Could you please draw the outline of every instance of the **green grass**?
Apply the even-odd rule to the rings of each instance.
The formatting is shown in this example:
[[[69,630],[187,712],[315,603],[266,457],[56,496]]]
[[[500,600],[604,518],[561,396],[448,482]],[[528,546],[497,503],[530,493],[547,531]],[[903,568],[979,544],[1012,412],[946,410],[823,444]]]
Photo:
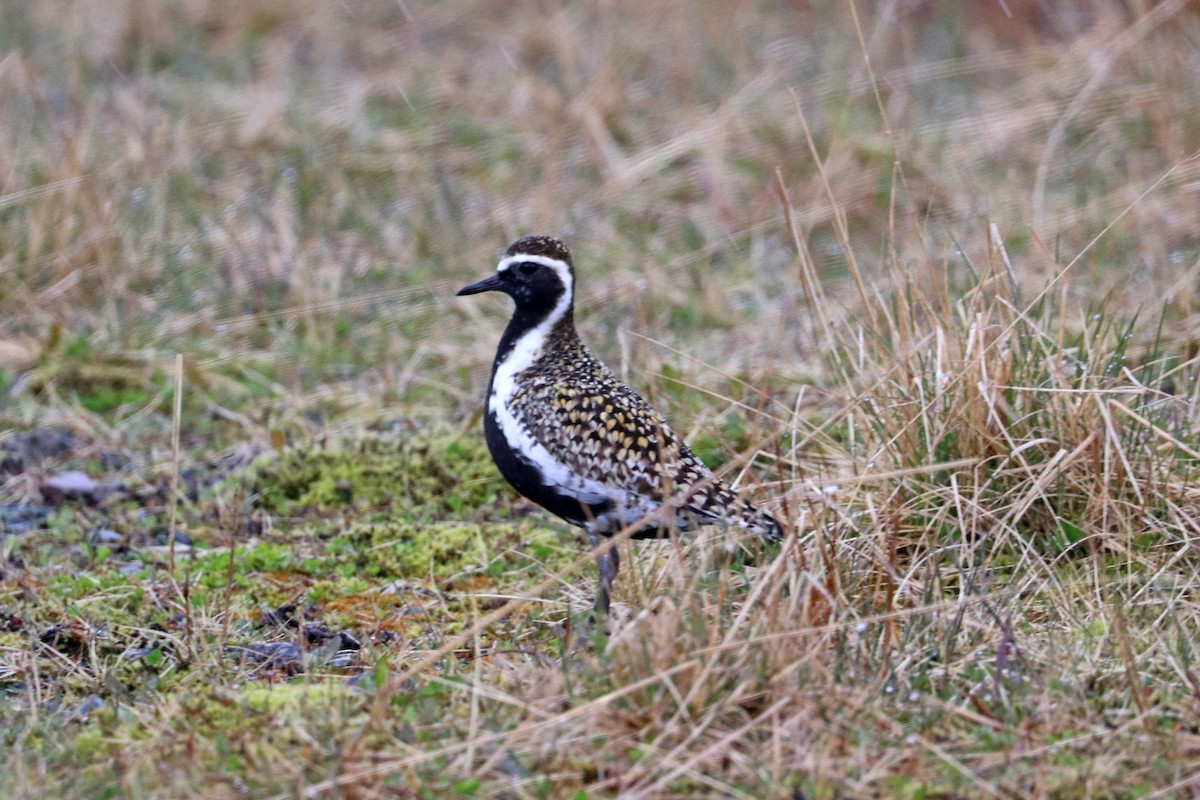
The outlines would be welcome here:
[[[0,323],[0,795],[19,797],[723,797],[1166,798],[1196,790],[1198,422],[1196,187],[1200,130],[1195,54],[1200,21],[1187,4],[1098,2],[1067,15],[1035,4],[647,3],[636,6],[287,1],[68,5],[37,1],[0,10]],[[595,575],[579,536],[514,496],[489,462],[478,417],[506,307],[502,300],[455,301],[454,290],[488,273],[504,245],[533,232],[565,237],[580,269],[579,327],[592,348],[654,403],[704,458],[788,524],[788,541],[769,548],[717,528],[671,543],[626,543],[608,630],[587,628]],[[43,508],[42,482],[71,468],[98,480],[102,496]],[[176,392],[181,391],[180,448],[172,449]]]

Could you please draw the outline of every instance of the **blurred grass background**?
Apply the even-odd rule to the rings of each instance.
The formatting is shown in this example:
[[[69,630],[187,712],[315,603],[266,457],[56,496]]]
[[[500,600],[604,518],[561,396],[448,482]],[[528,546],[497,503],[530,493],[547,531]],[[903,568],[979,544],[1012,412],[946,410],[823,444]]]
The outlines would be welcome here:
[[[912,2],[539,2],[375,0],[32,0],[0,4],[0,444],[17,466],[0,471],[0,512],[39,501],[46,476],[70,467],[144,488],[131,507],[56,509],[0,549],[0,762],[13,795],[211,797],[466,796],[1165,797],[1196,790],[1199,619],[1195,574],[1200,232],[1200,4],[1183,0]],[[480,446],[476,420],[507,305],[453,299],[455,289],[488,273],[508,242],[538,232],[567,240],[581,277],[577,313],[585,341],[683,431],[711,464],[756,465],[735,475],[794,528],[782,555],[757,567],[728,559],[705,537],[683,549],[641,549],[617,587],[628,614],[606,649],[572,651],[569,608],[586,605],[587,587],[532,598],[529,587],[568,564],[576,545],[503,494]],[[87,536],[102,521],[133,541],[167,524],[176,354],[183,354],[182,466],[226,477],[262,453],[286,453],[243,484],[184,480],[183,519],[201,551],[180,585],[160,549],[134,547],[125,571]],[[252,641],[286,604],[321,606],[323,624],[379,634],[350,661],[294,674],[231,662],[225,643]],[[431,537],[446,574],[403,572],[422,536]],[[476,631],[497,596],[527,600],[513,621]],[[31,432],[67,431],[45,457],[12,455]],[[328,445],[365,430],[400,432],[400,445]],[[408,592],[427,603],[410,630]],[[422,666],[443,645],[453,657]],[[108,709],[78,714],[96,696]]]
[[[724,381],[701,363],[741,377],[815,378],[820,355],[815,320],[802,300],[776,187],[776,172],[790,194],[832,314],[851,319],[863,309],[837,229],[844,226],[869,293],[888,297],[903,277],[932,261],[953,280],[990,247],[987,225],[995,224],[1024,281],[1036,286],[1056,273],[1045,256],[1072,256],[1105,231],[1068,274],[1074,308],[1104,297],[1110,309],[1132,312],[1174,301],[1172,320],[1189,325],[1197,231],[1196,163],[1187,160],[1199,139],[1193,18],[1188,4],[893,3],[862,10],[857,26],[849,4],[530,5],[449,3],[417,9],[393,2],[247,2],[8,3],[1,12],[0,253],[3,382],[12,404],[98,412],[115,425],[162,397],[164,368],[178,351],[209,401],[260,415],[270,405],[461,415],[477,404],[504,311],[453,301],[450,289],[488,269],[505,243],[535,230],[565,237],[580,261],[584,335],[635,384],[651,389],[663,363],[718,391]],[[823,166],[822,177],[804,136],[806,123]]]

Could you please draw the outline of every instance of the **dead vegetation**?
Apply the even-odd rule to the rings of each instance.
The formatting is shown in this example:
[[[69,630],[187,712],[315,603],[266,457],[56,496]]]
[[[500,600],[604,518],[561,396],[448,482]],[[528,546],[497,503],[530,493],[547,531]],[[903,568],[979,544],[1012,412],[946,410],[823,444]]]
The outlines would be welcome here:
[[[427,797],[1176,797],[1200,790],[1197,564],[1198,358],[1200,27],[1194,4],[1099,1],[1051,11],[1048,4],[666,2],[601,4],[224,2],[33,2],[0,7],[0,787],[14,797]],[[575,540],[505,494],[480,448],[477,412],[504,312],[451,299],[510,240],[536,231],[569,239],[581,270],[580,327],[606,360],[651,397],[702,452],[790,523],[782,548],[745,553],[725,530],[627,552],[610,638],[582,629],[593,571]],[[80,496],[46,496],[46,483],[78,469],[91,484]],[[181,384],[179,453],[172,453],[173,407]]]

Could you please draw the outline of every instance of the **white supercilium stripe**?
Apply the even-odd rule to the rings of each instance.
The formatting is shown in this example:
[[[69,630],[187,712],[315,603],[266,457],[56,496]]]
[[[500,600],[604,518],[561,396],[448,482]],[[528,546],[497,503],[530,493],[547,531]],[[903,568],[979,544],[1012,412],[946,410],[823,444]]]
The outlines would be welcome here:
[[[573,291],[573,281],[570,270],[566,263],[561,260],[545,256],[517,254],[503,258],[498,264],[496,272],[501,272],[515,264],[526,262],[535,263],[554,269],[559,275],[567,289],[567,295],[569,299]]]

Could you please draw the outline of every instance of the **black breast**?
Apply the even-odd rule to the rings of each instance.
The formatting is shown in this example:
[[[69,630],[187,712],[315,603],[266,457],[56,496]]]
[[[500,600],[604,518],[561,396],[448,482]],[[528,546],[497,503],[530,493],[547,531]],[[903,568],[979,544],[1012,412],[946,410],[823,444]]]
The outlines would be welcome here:
[[[562,493],[555,488],[549,487],[543,482],[540,468],[509,444],[494,413],[489,410],[485,415],[484,423],[485,437],[492,457],[504,478],[523,496],[570,523],[582,527],[590,520],[613,508],[611,501],[600,504],[584,504],[574,495]]]

